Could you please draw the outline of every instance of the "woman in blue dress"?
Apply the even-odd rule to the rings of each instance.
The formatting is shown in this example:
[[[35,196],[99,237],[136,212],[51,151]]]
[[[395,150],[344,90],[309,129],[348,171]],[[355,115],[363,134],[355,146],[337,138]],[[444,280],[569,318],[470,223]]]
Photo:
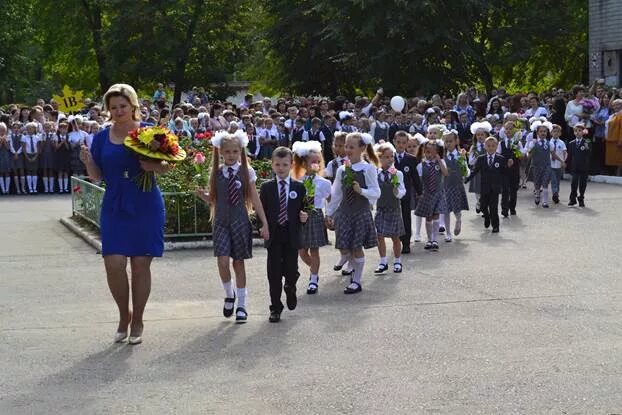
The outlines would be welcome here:
[[[136,93],[130,85],[117,84],[110,87],[104,97],[105,108],[110,112],[111,126],[101,131],[94,137],[91,148],[82,145],[81,156],[91,180],[106,182],[106,189],[101,209],[100,224],[103,256],[109,288],[119,309],[120,319],[114,342],[122,342],[127,339],[130,344],[142,343],[143,312],[150,293],[151,283],[151,273],[150,266],[153,258],[162,256],[164,244],[163,232],[165,216],[163,200],[159,189],[155,184],[150,191],[143,191],[134,180],[141,170],[164,174],[171,167],[165,162],[139,160],[138,156],[126,148],[122,142],[131,130],[143,126]],[[131,278],[131,290],[126,269],[128,256],[130,258]],[[129,307],[129,297],[131,291],[133,311]]]

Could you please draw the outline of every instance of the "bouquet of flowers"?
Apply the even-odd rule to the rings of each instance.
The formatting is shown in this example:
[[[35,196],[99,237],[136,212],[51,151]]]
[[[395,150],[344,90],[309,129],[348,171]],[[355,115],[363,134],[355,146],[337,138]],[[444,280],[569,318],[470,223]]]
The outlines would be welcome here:
[[[391,183],[393,187],[393,188],[397,188],[399,184],[399,179],[397,174],[397,170],[396,168],[392,166],[388,171],[391,176]]]
[[[201,187],[207,186],[209,182],[209,164],[205,155],[201,152],[196,152],[192,160],[192,163],[194,167],[196,174],[193,178],[197,185]]]
[[[313,163],[310,167],[312,174],[308,176],[303,180],[303,184],[306,192],[306,196],[304,202],[304,211],[308,213],[315,212],[315,197],[316,187],[314,182],[315,176],[319,171],[321,169],[317,163]]]
[[[469,173],[468,164],[466,157],[466,150],[462,149],[461,148],[460,155],[457,161],[458,168],[462,177],[466,177]]]
[[[345,167],[343,179],[345,185],[350,187],[353,185],[354,181],[353,171],[351,161],[347,159],[343,161]]]
[[[168,129],[158,126],[143,127],[130,131],[128,136],[124,139],[124,145],[132,151],[140,155],[143,160],[162,160],[174,163],[185,160],[186,154],[184,150],[179,146],[178,137]],[[152,189],[155,180],[154,173],[142,171],[134,179],[141,189],[146,192]]]
[[[515,159],[521,159],[523,156],[523,154],[520,148],[519,143],[517,140],[512,140],[510,146],[512,152]]]
[[[195,134],[195,140],[203,141],[204,140],[209,140],[211,139],[213,135],[211,131],[203,131],[205,132],[200,132]]]

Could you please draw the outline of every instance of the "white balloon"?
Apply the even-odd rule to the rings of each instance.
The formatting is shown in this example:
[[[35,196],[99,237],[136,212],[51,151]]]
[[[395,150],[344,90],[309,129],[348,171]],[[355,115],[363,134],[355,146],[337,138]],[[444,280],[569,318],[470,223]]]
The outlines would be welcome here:
[[[392,109],[397,112],[401,112],[404,109],[405,105],[405,101],[403,97],[399,96],[395,96],[391,98],[390,104]]]

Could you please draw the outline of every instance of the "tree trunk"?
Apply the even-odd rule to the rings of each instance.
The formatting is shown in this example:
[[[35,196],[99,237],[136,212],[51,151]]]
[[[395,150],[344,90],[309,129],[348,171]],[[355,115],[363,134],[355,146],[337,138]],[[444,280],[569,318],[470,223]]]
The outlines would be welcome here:
[[[192,42],[198,21],[204,6],[204,0],[196,0],[194,10],[186,32],[185,41],[183,44],[183,48],[177,58],[175,68],[175,72],[173,78],[175,85],[175,89],[173,99],[173,107],[180,102],[181,94],[186,87],[185,69],[192,46]]]
[[[96,59],[98,66],[100,89],[101,93],[104,94],[110,86],[110,82],[107,71],[107,62],[104,50],[102,38],[102,13],[101,6],[96,2],[92,3],[92,8],[88,0],[82,0],[82,3],[85,10],[85,14],[89,22],[91,28],[91,32]]]

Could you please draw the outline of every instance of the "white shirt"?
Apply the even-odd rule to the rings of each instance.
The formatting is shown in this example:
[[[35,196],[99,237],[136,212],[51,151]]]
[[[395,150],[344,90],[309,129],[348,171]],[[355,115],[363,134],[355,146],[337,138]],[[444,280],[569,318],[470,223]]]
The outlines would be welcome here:
[[[406,193],[406,189],[404,183],[404,178],[403,173],[399,170],[397,170],[396,174],[398,178],[398,188],[397,186],[398,192],[397,197],[398,199],[402,199],[405,195]],[[379,178],[379,181],[384,181],[384,170],[380,168],[377,169],[377,170]]]
[[[279,207],[280,205],[280,196],[282,184],[281,183],[283,180],[285,183],[286,206],[288,206],[289,199],[290,197],[289,193],[290,183],[290,177],[289,174],[286,178],[282,179],[277,176],[275,178],[277,185],[277,199],[279,202]],[[298,195],[295,196],[298,197]]]
[[[233,168],[233,173],[235,176],[240,168],[241,164],[240,162],[237,162],[230,166],[224,165],[220,166],[224,176],[224,177],[228,179],[229,177],[229,172],[228,170],[230,167]],[[249,175],[249,183],[253,185],[256,181],[257,178],[255,170],[249,165],[248,167]]]
[[[357,163],[352,164],[352,170],[357,171],[364,171],[365,180],[367,187],[366,189],[361,188],[361,195],[369,200],[370,204],[374,204],[380,196],[381,191],[378,184],[377,171],[376,167],[363,160],[362,160]],[[342,180],[345,169],[345,165],[343,165],[338,168],[335,180],[332,185],[331,198],[327,208],[327,215],[331,216],[335,213],[343,198]]]
[[[303,139],[304,141],[308,141],[313,133],[317,133],[319,131],[319,140],[320,142],[324,142],[325,141],[325,137],[322,131],[321,130],[314,130],[316,131],[310,130],[312,131],[307,131],[303,132]]]
[[[77,131],[73,131],[69,133],[68,132],[69,142],[70,143],[72,148],[78,147],[86,143],[86,140],[89,134],[84,131],[81,130]]]
[[[324,176],[327,178],[333,178],[332,172],[334,171],[334,165],[337,164],[337,166],[341,166],[343,161],[346,159],[338,156],[329,162],[324,172]]]
[[[331,182],[321,176],[315,175],[313,182],[315,186],[314,207],[317,209],[323,209],[325,204],[326,199],[331,195]]]
[[[534,110],[534,109],[530,107],[525,111],[524,116],[524,117],[528,119],[532,117],[538,117],[542,116],[547,117],[548,115],[546,108],[539,106],[539,107]]]
[[[552,152],[554,152],[560,159],[565,160],[566,158],[567,147],[563,140],[559,139],[552,138],[549,142],[550,147]],[[551,168],[562,168],[562,162],[556,159],[551,158]]]
[[[29,154],[33,154],[38,153],[38,148],[37,150],[38,143],[42,140],[39,134],[29,135],[31,134],[23,134],[21,140],[22,144],[25,144],[26,153]]]
[[[12,137],[14,136],[12,133],[7,136],[7,138],[9,143],[10,151],[13,154],[22,154],[22,149],[21,145],[16,148],[14,146]],[[20,144],[21,142],[21,135],[17,134],[20,138]]]
[[[477,158],[474,151],[469,153],[469,164],[472,166],[474,166],[476,162]],[[476,147],[475,147],[478,153],[480,153],[485,150],[484,144],[482,143],[477,142]]]

